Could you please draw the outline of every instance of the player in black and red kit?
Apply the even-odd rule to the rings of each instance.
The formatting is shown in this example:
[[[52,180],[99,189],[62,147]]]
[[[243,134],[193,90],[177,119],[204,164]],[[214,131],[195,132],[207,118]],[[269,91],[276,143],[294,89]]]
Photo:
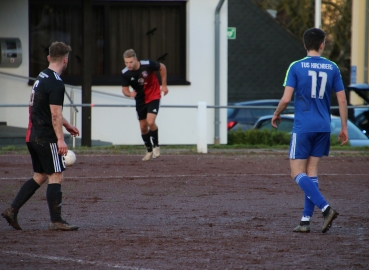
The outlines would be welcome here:
[[[166,95],[168,91],[166,79],[167,75],[165,64],[150,60],[143,60],[139,61],[134,50],[130,49],[123,53],[123,56],[126,67],[122,71],[122,91],[125,96],[135,98],[136,102],[136,109],[141,131],[142,138],[147,149],[146,155],[141,159],[146,162],[152,158],[156,158],[160,156],[160,151],[158,135],[158,127],[155,122],[160,107],[161,91]],[[161,78],[161,89],[155,72],[155,71],[159,71]],[[129,86],[133,87],[133,91],[130,91]]]
[[[69,124],[62,115],[62,111],[64,99],[65,87],[60,75],[66,69],[68,62],[68,57],[71,47],[61,42],[53,42],[49,48],[49,56],[48,54],[49,67],[39,74],[32,88],[29,110],[29,124],[26,136],[26,143],[31,156],[34,173],[33,177],[24,183],[8,209],[1,214],[7,220],[10,225],[16,229],[21,230],[20,226],[17,219],[18,212],[23,205],[27,202],[40,186],[49,180],[46,194],[46,198],[49,209],[51,222],[49,225],[49,230],[77,230],[78,226],[68,224],[61,216],[62,195],[61,186],[65,164],[63,155],[67,154],[68,148],[64,140],[63,127],[74,136],[79,135],[79,130],[74,126]]]

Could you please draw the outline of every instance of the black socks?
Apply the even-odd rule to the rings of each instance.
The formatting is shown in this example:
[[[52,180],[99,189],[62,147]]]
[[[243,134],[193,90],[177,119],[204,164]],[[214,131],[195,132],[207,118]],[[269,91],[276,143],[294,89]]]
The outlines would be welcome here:
[[[158,147],[159,146],[158,135],[158,129],[157,129],[153,131],[151,129],[149,132],[150,136],[152,139],[153,145],[154,147]]]
[[[141,135],[145,145],[147,149],[147,152],[152,152],[152,146],[150,138],[150,130],[147,134],[143,134]]]
[[[11,206],[13,209],[13,211],[17,213],[22,206],[28,201],[40,186],[33,178],[31,178],[23,184],[15,198],[12,203]]]
[[[53,184],[48,184],[48,185],[46,193],[46,197],[49,208],[50,216],[50,220],[53,222],[61,222],[62,220],[61,215],[62,199],[61,184],[55,184],[57,183]]]

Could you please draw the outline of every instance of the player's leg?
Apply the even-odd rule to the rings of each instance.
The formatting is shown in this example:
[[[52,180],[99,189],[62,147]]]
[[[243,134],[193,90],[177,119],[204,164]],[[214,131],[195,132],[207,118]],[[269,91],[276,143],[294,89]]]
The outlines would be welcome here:
[[[310,179],[314,182],[318,189],[319,189],[318,172],[318,163],[319,165],[320,158],[310,156],[307,161],[307,174]],[[305,201],[303,214],[304,220],[308,219],[308,221],[309,221],[313,214],[315,206],[313,202],[306,196],[305,197]]]
[[[314,176],[318,174],[318,164],[321,159],[317,157],[327,156],[329,155],[330,145],[330,135],[329,131],[324,133],[318,133],[314,136],[314,140],[313,147],[311,151],[311,156],[313,156],[309,159],[308,166],[308,175]],[[333,220],[336,219],[339,214],[335,209],[331,208],[328,203],[322,208],[320,208],[323,214],[324,222],[323,221],[322,231],[323,233],[329,230],[332,225]]]
[[[306,169],[307,159],[290,159],[291,175],[292,179],[294,179],[298,174],[298,176],[305,175],[306,179],[305,180],[311,179],[310,178],[306,176]],[[306,209],[306,198],[308,198],[306,193],[303,189],[304,193],[305,201],[304,205],[304,209],[301,220],[298,226],[294,228],[293,232],[302,232],[306,233],[310,232],[310,216],[311,216]],[[313,202],[312,204],[312,208],[313,210],[315,205]],[[311,202],[310,198],[309,201]]]
[[[46,192],[46,197],[49,209],[51,223],[49,225],[49,230],[64,230],[68,231],[72,230],[76,230],[80,227],[68,224],[61,216],[62,198],[61,186],[63,179],[63,172],[66,168],[65,164],[64,157],[58,154],[58,149],[56,143],[50,143],[51,154],[52,155],[44,158],[44,164],[45,172],[48,176],[49,181]]]
[[[300,187],[304,192],[307,197],[320,209],[324,211],[328,204],[318,189],[316,185],[310,177],[308,177],[306,173],[302,171],[299,172],[295,171],[293,178],[295,181]],[[290,160],[291,168],[299,166],[300,165],[296,165],[301,161],[299,160]]]
[[[49,209],[50,216],[50,220],[49,229],[52,230],[63,230],[68,231],[73,230],[77,230],[79,227],[75,225],[71,225],[64,220],[61,215],[62,205],[62,197],[61,186],[63,178],[63,172],[55,172],[47,176],[49,177],[49,182],[46,193],[46,197]]]
[[[147,121],[147,104],[142,103],[140,104],[136,104],[136,109],[137,115],[139,122],[141,134],[141,136],[146,148],[146,153],[142,160],[143,161],[149,161],[152,157],[153,153],[152,152],[152,145],[149,132],[149,127]]]
[[[10,207],[5,210],[2,215],[8,222],[12,227],[16,229],[21,230],[21,228],[18,222],[17,217],[18,213],[21,208],[32,196],[41,185],[47,181],[47,175],[43,171],[42,163],[41,162],[34,147],[34,143],[27,143],[28,149],[30,153],[34,172],[33,178],[26,181],[19,190]]]
[[[316,184],[314,183],[312,179],[307,176],[308,161],[314,141],[313,140],[314,136],[310,133],[293,133],[291,137],[290,150],[290,158],[291,176],[304,192],[305,198],[309,199],[312,203],[321,209],[327,205],[327,203],[317,188]],[[310,216],[314,208],[311,204],[307,206],[308,210],[304,213],[299,226],[294,229],[295,232],[310,232]],[[304,212],[306,206],[304,204]]]
[[[49,230],[75,230],[79,228],[77,226],[70,225],[61,218],[62,197],[61,186],[62,181],[63,177],[63,172],[66,168],[65,164],[64,157],[58,154],[58,148],[57,143],[47,143],[38,147],[37,152],[42,164],[45,173],[48,177],[49,182],[46,191],[46,199],[48,204],[50,216],[51,223],[49,225]]]
[[[160,156],[159,136],[158,135],[158,127],[156,124],[156,119],[159,111],[160,105],[160,100],[152,100],[148,105],[147,122],[148,122],[150,137],[152,139],[153,147],[153,158],[156,158]]]
[[[148,161],[152,158],[153,154],[153,149],[149,131],[148,124],[146,119],[143,119],[139,120],[140,124],[141,134],[141,136],[146,148],[146,153],[142,160],[143,161]]]
[[[149,127],[149,135],[152,141],[153,149],[153,154],[152,158],[158,158],[160,155],[160,150],[158,134],[158,128],[155,122],[157,116],[156,114],[148,113],[147,116],[147,120]]]
[[[315,205],[307,196],[304,192],[304,207],[301,220],[299,225],[293,230],[296,232],[310,232],[310,220],[313,215],[314,211]],[[307,160],[307,173],[308,177],[312,180],[317,187],[318,188],[317,166],[320,159],[315,158],[310,156]]]

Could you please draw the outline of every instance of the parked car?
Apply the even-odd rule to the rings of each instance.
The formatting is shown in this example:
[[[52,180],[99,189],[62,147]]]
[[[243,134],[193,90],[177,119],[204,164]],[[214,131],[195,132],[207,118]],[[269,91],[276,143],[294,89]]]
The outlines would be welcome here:
[[[369,137],[369,105],[368,108],[354,108],[354,116],[353,123],[357,126]]]
[[[348,127],[349,141],[351,146],[369,146],[369,138],[356,126],[348,119]],[[281,115],[281,123],[278,124],[277,130],[291,133],[292,131],[294,120],[294,114],[288,114],[286,115]],[[269,116],[264,116],[258,119],[258,120],[254,126],[254,129],[258,129],[263,130],[267,129],[270,130],[275,129],[271,124],[271,120],[274,115],[267,115]],[[341,122],[340,117],[331,115],[331,133],[338,136],[341,129]]]
[[[365,131],[366,134],[369,138],[369,106],[361,108],[354,108],[353,111],[353,119],[350,118],[350,108],[349,111],[349,119],[362,130]],[[351,84],[346,88],[350,91],[354,92],[360,97],[363,99],[365,104],[368,105],[369,103],[369,84],[361,83],[357,84]]]
[[[267,115],[273,114],[279,103],[279,99],[267,99],[263,100],[246,101],[240,102],[227,104],[230,106],[245,106],[245,108],[228,108],[228,124],[227,122],[228,131],[240,129],[245,130],[252,129],[257,120],[262,116]],[[259,107],[266,106],[272,106],[273,108],[264,109],[262,108],[250,108],[251,106],[255,106]],[[294,109],[286,109],[284,113],[288,114],[290,113],[294,113]],[[289,107],[294,107],[293,102],[290,102]]]
[[[348,119],[353,123],[368,137],[369,137],[369,106],[365,107],[361,107],[349,108],[348,111]],[[330,114],[334,115],[339,116],[339,109],[332,109]]]

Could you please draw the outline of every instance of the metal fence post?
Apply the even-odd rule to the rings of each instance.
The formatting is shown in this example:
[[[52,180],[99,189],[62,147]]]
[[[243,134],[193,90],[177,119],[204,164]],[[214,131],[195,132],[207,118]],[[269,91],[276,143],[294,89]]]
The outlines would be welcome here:
[[[206,112],[207,107],[206,102],[198,102],[197,124],[198,133],[198,137],[197,148],[198,153],[207,153],[207,126],[207,110]]]

